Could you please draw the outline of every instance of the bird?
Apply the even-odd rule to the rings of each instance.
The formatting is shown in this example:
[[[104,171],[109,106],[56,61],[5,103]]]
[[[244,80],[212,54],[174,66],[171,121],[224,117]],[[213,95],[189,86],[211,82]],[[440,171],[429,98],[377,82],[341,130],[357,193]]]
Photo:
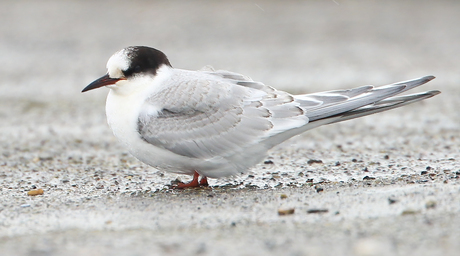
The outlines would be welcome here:
[[[299,134],[317,127],[365,116],[399,107],[432,97],[441,92],[434,90],[401,96],[397,95],[433,80],[435,76],[426,76],[415,79],[377,87],[366,85],[350,89],[337,90],[298,95],[294,95],[253,80],[249,77],[235,72],[214,69],[210,67],[195,71],[173,68],[165,54],[159,50],[145,46],[129,46],[113,54],[107,62],[107,73],[84,88],[82,92],[102,87],[109,88],[106,104],[107,122],[116,138],[139,160],[159,170],[180,174],[193,175],[192,181],[188,183],[179,183],[175,188],[183,188],[208,186],[208,178],[218,178],[230,176],[241,175],[266,158],[269,149]]]

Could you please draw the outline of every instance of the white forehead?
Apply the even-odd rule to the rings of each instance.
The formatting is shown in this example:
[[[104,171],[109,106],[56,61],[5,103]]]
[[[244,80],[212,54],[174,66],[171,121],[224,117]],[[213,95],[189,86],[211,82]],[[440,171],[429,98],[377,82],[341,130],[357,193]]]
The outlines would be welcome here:
[[[118,78],[122,76],[123,75],[121,71],[125,71],[129,68],[130,64],[130,60],[128,58],[127,49],[122,49],[111,56],[107,63],[107,68],[109,76],[113,78]]]

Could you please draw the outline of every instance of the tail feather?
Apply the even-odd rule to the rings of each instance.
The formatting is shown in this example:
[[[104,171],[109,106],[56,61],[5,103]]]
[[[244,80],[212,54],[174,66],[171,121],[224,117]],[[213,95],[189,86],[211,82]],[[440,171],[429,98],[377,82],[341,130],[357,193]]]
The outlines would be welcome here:
[[[403,96],[393,97],[377,102],[372,105],[368,105],[360,108],[343,113],[340,115],[340,118],[335,118],[331,123],[335,123],[344,121],[377,113],[400,107],[406,105],[429,98],[434,96],[440,93],[440,91],[433,90],[431,91]]]
[[[395,86],[384,88],[375,88],[370,91],[348,99],[339,103],[331,104],[324,106],[310,107],[306,109],[306,114],[310,121],[313,121],[333,116],[370,104],[374,103],[397,94],[406,88],[404,85]]]
[[[412,80],[404,81],[396,83],[394,84],[397,85],[405,85],[406,87],[401,93],[412,89],[416,87],[424,84],[436,78],[434,76],[430,75],[431,76],[420,77],[422,78]]]
[[[362,86],[354,89],[338,91],[333,91],[314,94],[300,95],[296,96],[296,99],[305,111],[310,122],[328,118],[341,116],[341,118],[334,118],[334,123],[380,112],[405,105],[428,98],[440,93],[439,91],[432,91],[421,93],[402,96],[394,96],[426,83],[435,78],[434,76],[426,76],[420,78],[377,87],[369,86]],[[302,105],[303,101],[309,102],[309,104]]]

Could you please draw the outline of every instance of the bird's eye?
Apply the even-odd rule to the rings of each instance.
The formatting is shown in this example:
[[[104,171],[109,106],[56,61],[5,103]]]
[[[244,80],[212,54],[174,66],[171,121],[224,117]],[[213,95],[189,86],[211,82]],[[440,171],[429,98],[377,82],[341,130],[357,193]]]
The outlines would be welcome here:
[[[140,73],[142,70],[140,65],[136,65],[136,66],[130,68],[124,71],[121,72],[125,75],[123,76],[127,77],[134,75],[132,74]]]

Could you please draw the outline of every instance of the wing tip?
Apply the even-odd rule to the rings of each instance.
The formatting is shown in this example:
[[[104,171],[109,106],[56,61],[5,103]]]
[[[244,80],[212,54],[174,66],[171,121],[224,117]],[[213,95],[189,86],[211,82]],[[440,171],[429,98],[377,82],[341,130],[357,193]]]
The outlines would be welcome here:
[[[441,91],[437,90],[430,90],[432,91],[427,91],[426,93],[428,96],[429,94],[431,98],[432,97],[437,95],[441,93]]]
[[[432,75],[427,75],[429,76],[425,76],[421,78],[421,80],[425,80],[426,82],[425,83],[430,81],[436,78],[436,77]]]

